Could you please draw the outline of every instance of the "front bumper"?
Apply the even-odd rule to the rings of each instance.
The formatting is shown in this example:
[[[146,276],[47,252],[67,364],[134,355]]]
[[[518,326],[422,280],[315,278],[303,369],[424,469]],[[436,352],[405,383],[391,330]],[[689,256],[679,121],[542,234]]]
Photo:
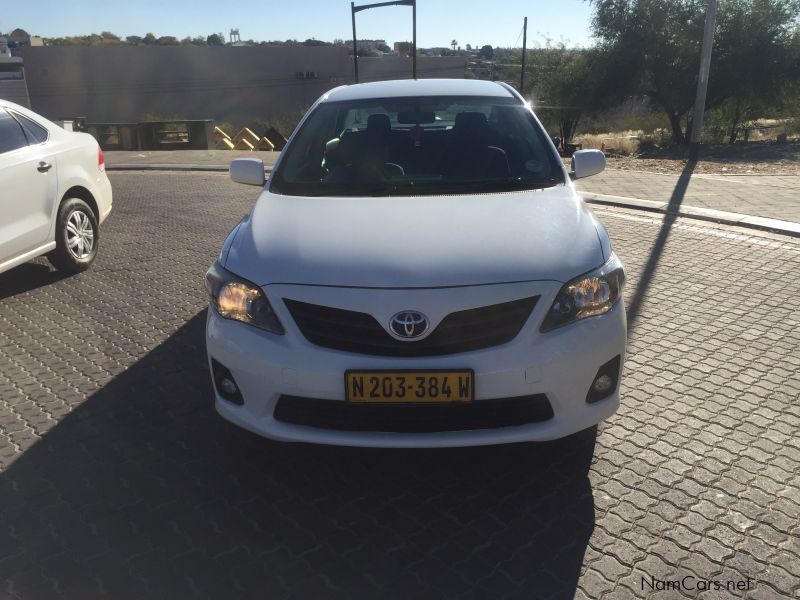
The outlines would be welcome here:
[[[551,440],[572,434],[592,426],[612,415],[619,406],[619,384],[611,395],[596,403],[586,403],[587,393],[601,365],[618,355],[624,360],[626,337],[625,311],[621,300],[608,314],[587,319],[544,334],[538,332],[539,325],[559,285],[554,283],[538,287],[542,297],[519,335],[507,344],[478,351],[442,356],[403,358],[359,355],[315,346],[303,338],[279,298],[269,294],[273,307],[287,330],[284,336],[272,335],[242,323],[221,318],[212,307],[207,313],[207,345],[210,367],[212,358],[229,369],[244,399],[244,405],[237,405],[225,399],[214,389],[217,411],[228,421],[273,440],[352,446],[383,447],[450,447]],[[362,370],[435,369],[472,369],[475,374],[475,402],[545,393],[552,407],[553,417],[545,421],[510,427],[422,433],[400,433],[332,430],[293,424],[276,420],[273,413],[280,396],[315,398],[336,402],[345,402],[344,373],[350,369]],[[421,306],[402,300],[398,306]]]

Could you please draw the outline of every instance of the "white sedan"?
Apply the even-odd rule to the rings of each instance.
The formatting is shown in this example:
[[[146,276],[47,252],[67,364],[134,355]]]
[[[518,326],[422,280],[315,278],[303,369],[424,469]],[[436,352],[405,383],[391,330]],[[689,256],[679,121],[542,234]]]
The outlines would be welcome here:
[[[231,232],[205,279],[212,299],[207,319],[207,351],[218,413],[235,424],[274,440],[375,447],[444,447],[545,440],[566,436],[592,426],[616,412],[626,344],[626,320],[621,294],[625,276],[605,229],[576,193],[571,178],[593,175],[605,167],[602,152],[576,152],[570,174],[530,107],[509,85],[483,81],[449,80],[408,80],[346,86],[327,93],[311,108],[288,143],[252,212]],[[233,160],[230,170],[233,181],[264,186],[264,166],[258,159]]]
[[[66,131],[33,112],[10,102],[0,100],[0,215],[0,273],[38,256],[45,255],[54,266],[63,271],[73,273],[87,269],[96,257],[99,241],[99,226],[110,213],[112,206],[112,188],[105,171],[103,154],[94,138],[87,134]]]

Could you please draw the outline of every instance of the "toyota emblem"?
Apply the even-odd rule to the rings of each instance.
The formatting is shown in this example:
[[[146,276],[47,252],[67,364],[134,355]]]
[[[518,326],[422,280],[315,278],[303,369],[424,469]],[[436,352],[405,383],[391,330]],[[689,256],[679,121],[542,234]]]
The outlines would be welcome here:
[[[390,325],[390,329],[393,334],[399,338],[410,339],[417,338],[426,333],[429,327],[429,319],[423,314],[416,311],[402,311],[397,313],[391,318]]]

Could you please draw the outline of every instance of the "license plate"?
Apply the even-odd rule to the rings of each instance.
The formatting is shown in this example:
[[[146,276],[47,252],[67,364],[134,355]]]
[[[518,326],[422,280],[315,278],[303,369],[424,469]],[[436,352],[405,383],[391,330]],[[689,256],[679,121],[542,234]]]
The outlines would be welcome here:
[[[474,399],[474,373],[470,370],[456,370],[454,371],[349,371],[345,373],[346,397],[347,401],[355,403],[468,403]]]

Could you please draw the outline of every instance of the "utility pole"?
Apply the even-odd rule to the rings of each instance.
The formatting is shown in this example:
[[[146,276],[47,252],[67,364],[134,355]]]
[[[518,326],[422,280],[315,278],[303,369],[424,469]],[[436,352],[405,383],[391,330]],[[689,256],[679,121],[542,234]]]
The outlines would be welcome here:
[[[524,95],[525,64],[526,60],[526,48],[527,26],[527,17],[524,18],[523,37],[522,55],[521,64],[520,89],[519,92]]]
[[[353,35],[353,49],[354,71],[354,82],[359,84],[358,65],[357,49],[356,26],[356,21],[355,17],[356,11],[354,2],[351,2],[352,29]]]
[[[716,17],[716,0],[708,0],[707,11],[705,21],[704,33],[696,98],[693,115],[690,142],[689,160],[693,162],[698,161],[699,148],[707,93]]]
[[[353,36],[354,74],[355,83],[359,83],[356,30],[356,13],[365,10],[382,7],[393,6],[411,6],[413,9],[413,24],[412,73],[415,80],[416,78],[416,0],[390,0],[366,5],[355,6],[355,2],[351,1],[351,9]]]
[[[412,73],[413,79],[417,80],[417,35],[416,0],[413,0],[412,5],[413,36],[412,45]]]

